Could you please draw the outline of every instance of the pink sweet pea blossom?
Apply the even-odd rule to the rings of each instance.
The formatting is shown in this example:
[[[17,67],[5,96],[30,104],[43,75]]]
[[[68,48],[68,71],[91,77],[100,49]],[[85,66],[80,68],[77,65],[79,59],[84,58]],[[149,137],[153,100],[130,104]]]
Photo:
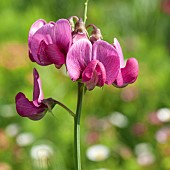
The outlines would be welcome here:
[[[73,81],[75,81],[82,78],[82,82],[85,83],[88,90],[94,89],[96,85],[97,86],[101,87],[105,84],[112,84],[115,80],[117,76],[119,70],[120,64],[119,58],[116,50],[113,46],[106,42],[107,41],[99,40],[97,41],[92,44],[88,39],[84,38],[77,40],[71,47],[67,55],[66,62],[67,69],[70,76]]]
[[[36,69],[33,70],[34,82],[33,97],[33,101],[29,101],[26,97],[22,92],[19,92],[16,96],[15,101],[16,99],[16,109],[19,115],[23,117],[27,117],[33,120],[38,120],[44,117],[45,114],[49,108],[53,108],[55,104],[55,102],[54,100],[50,98],[48,99],[44,99],[43,93],[41,85],[41,81],[38,73]]]
[[[72,43],[71,26],[68,20],[64,19],[60,19],[56,22],[57,23],[53,22],[46,23],[46,21],[39,19],[32,25],[30,29],[28,38],[29,54],[31,61],[38,63],[38,64],[43,66],[53,64],[58,68],[60,68],[65,62],[65,58],[71,44]]]
[[[120,63],[120,67],[118,75],[116,79],[113,84],[114,85],[117,87],[125,87],[127,85],[135,82],[138,76],[138,61],[134,58],[129,58],[126,63],[125,65],[125,63],[121,47],[117,39],[115,37],[114,39],[114,43],[113,45],[117,51],[119,57]]]

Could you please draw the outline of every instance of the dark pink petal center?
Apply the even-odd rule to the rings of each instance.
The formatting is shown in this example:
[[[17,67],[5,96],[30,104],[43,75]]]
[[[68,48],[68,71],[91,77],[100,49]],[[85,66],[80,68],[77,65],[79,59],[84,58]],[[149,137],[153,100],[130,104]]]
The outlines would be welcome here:
[[[103,86],[106,80],[106,72],[104,67],[102,63],[97,60],[92,60],[87,66],[83,72],[82,75],[82,82],[84,82],[85,83],[88,90],[90,90],[94,89],[96,85],[97,85],[101,87]]]

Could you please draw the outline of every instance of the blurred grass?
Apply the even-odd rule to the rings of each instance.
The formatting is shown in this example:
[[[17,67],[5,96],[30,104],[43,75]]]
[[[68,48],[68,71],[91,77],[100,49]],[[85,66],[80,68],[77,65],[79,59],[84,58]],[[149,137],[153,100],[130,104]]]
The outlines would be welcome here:
[[[128,1],[124,0],[119,1],[113,0],[90,0],[88,8],[88,17],[87,24],[93,23],[101,29],[104,39],[112,43],[114,37],[117,37],[121,43],[125,58],[134,57],[138,59],[140,67],[139,77],[136,83],[123,89],[118,89],[106,86],[102,89],[98,88],[86,94],[84,100],[82,119],[82,151],[83,169],[91,170],[104,167],[110,170],[117,169],[140,170],[144,169],[157,170],[166,170],[170,169],[169,160],[170,153],[164,151],[170,146],[168,141],[167,146],[158,143],[155,138],[156,131],[163,127],[170,124],[152,125],[148,118],[150,113],[162,107],[170,108],[170,92],[169,88],[170,80],[170,71],[169,67],[170,59],[170,36],[169,32],[170,28],[170,20],[169,15],[163,12],[160,0],[143,0],[139,1],[133,0]],[[1,0],[0,3],[0,117],[0,134],[5,134],[4,141],[9,144],[4,148],[0,143],[0,162],[8,163],[12,169],[30,170],[32,166],[30,155],[30,150],[33,144],[25,147],[20,147],[16,142],[16,137],[10,137],[6,135],[6,127],[12,123],[17,123],[20,127],[20,132],[31,132],[35,137],[35,141],[42,139],[47,139],[54,143],[56,148],[62,155],[67,170],[74,170],[73,155],[73,121],[65,111],[58,106],[53,110],[55,117],[52,117],[49,113],[40,121],[35,122],[28,119],[19,117],[15,110],[14,100],[16,93],[20,91],[24,92],[30,100],[32,97],[32,70],[35,66],[40,74],[42,81],[45,97],[52,97],[64,103],[73,110],[75,110],[77,93],[76,84],[70,81],[69,77],[65,75],[65,69],[57,70],[54,66],[42,67],[30,62],[27,52],[27,38],[29,29],[32,23],[39,18],[43,18],[48,21],[54,20],[55,21],[61,18],[67,18],[72,15],[83,16],[84,5],[84,1],[72,0],[55,1],[53,0],[32,0],[28,1],[24,0]],[[122,129],[112,126],[105,130],[89,128],[87,123],[92,117],[96,117],[97,120],[104,119],[114,111],[118,111],[126,115],[129,121],[128,126]],[[85,153],[89,145],[100,143],[107,145],[111,151],[111,156],[106,161],[100,162],[92,162],[87,159]],[[142,166],[137,163],[134,149],[137,144],[143,142],[151,144],[155,158],[155,162],[147,166]],[[141,135],[136,135],[132,132],[134,126],[138,123],[142,123],[147,130]],[[87,139],[88,134],[94,131],[99,134],[99,139],[94,142],[89,143]],[[120,148],[124,146],[130,150],[131,156],[127,157],[120,154]],[[121,95],[130,93],[137,94],[132,100],[126,101]],[[11,117],[4,117],[9,114],[10,112]],[[3,141],[0,135],[1,143]]]

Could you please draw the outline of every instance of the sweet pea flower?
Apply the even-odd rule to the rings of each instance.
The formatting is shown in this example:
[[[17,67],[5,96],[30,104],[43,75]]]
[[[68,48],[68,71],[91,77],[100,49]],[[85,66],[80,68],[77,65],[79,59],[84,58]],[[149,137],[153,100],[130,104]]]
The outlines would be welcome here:
[[[88,90],[94,89],[96,85],[97,86],[101,87],[105,84],[111,85],[116,79],[119,70],[120,64],[119,57],[115,48],[110,44],[105,41],[101,40],[96,41],[92,44],[88,39],[84,38],[77,40],[71,47],[67,55],[66,62],[67,69],[70,76],[73,81],[75,81],[82,78],[82,82],[85,83]]]
[[[114,43],[113,45],[117,52],[119,57],[120,63],[120,67],[119,72],[117,76],[117,77],[113,83],[114,86],[119,87],[123,87],[127,86],[127,85],[135,82],[138,76],[138,61],[134,58],[129,58],[126,63],[127,64],[125,64],[123,55],[121,47],[117,39],[115,37],[114,39]]]
[[[33,120],[38,120],[44,117],[45,113],[49,110],[49,111],[54,107],[56,103],[54,102],[56,101],[51,98],[47,99],[44,99],[44,97],[41,85],[41,81],[38,73],[36,69],[34,69],[33,72],[34,80],[33,97],[33,101],[29,101],[26,97],[22,92],[19,92],[16,96],[15,100],[16,102],[16,109],[19,115],[23,117],[27,117]]]
[[[72,42],[72,35],[71,26],[68,20],[64,19],[60,19],[55,23],[56,22],[51,22],[47,23],[44,19],[40,19],[33,23],[33,24],[30,29],[28,38],[29,54],[30,60],[37,63],[40,65],[44,66],[48,65],[53,64],[58,68],[60,68],[65,62],[66,55],[69,49]]]

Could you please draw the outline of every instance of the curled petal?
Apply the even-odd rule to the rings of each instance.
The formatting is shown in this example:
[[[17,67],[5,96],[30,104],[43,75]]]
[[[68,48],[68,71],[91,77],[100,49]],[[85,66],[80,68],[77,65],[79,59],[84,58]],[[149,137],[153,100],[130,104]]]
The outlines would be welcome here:
[[[53,39],[54,43],[56,43],[60,50],[66,55],[68,51],[68,49],[69,49],[72,42],[72,35],[71,26],[68,20],[64,19],[61,19],[57,21],[54,28],[54,34]]]
[[[52,64],[52,63],[48,57],[46,50],[46,49],[48,45],[44,42],[46,41],[42,40],[39,45],[39,47],[37,57],[40,65],[44,66]]]
[[[34,82],[33,97],[33,101],[34,105],[38,107],[38,105],[39,107],[41,102],[44,98],[44,97],[42,89],[41,80],[38,73],[36,69],[34,67],[33,74],[34,78]]]
[[[61,52],[57,46],[58,45],[52,44],[50,44],[46,46],[46,53],[48,57],[49,60],[54,64],[60,68],[62,64],[66,63],[65,62],[65,57],[63,53]]]
[[[120,44],[116,38],[114,38],[114,44],[113,44],[117,51],[120,61],[120,68],[123,68],[124,66],[124,59],[121,46],[120,45]]]
[[[50,64],[50,60],[49,62],[46,58],[45,48],[47,46],[45,45],[52,44],[52,40],[50,36],[51,35],[44,35],[36,33],[35,34],[32,38],[31,46],[30,51],[32,55],[32,56],[37,63],[41,65],[46,65]],[[41,62],[40,60],[41,58]]]
[[[29,49],[29,57],[32,62],[35,62],[34,58],[31,53]]]
[[[121,69],[120,69],[116,79],[113,84],[114,85],[117,87],[121,87],[124,86],[123,77],[122,76]]]
[[[29,101],[25,96],[24,94],[20,92],[20,93],[17,94],[15,99],[16,101],[16,109],[19,115],[23,117],[27,117],[33,120],[38,120],[42,118],[45,115],[47,108],[43,103],[41,106],[37,107],[32,103],[34,102]]]
[[[127,61],[126,66],[123,68],[121,70],[124,84],[130,84],[136,81],[136,80],[138,76],[138,68],[139,70],[138,65],[138,61],[134,58],[129,58]]]
[[[28,42],[30,48],[31,39],[35,32],[45,25],[46,23],[46,21],[42,19],[40,19],[38,20],[32,24],[32,25],[30,29],[28,37]]]
[[[70,76],[73,81],[75,81],[80,78],[82,73],[88,64],[91,60],[92,54],[92,46],[89,40],[83,38],[75,42],[71,47],[68,52],[66,60],[67,69]]]
[[[106,72],[104,67],[102,63],[97,60],[92,60],[85,69],[82,74],[82,82],[84,82],[85,83],[88,90],[92,90],[97,85],[101,87],[104,85],[106,78]]]
[[[52,37],[54,34],[54,25],[55,27],[54,22],[49,22],[51,23],[46,24],[40,28],[34,33],[36,34],[49,35]]]
[[[120,63],[118,55],[116,50],[113,46],[106,42],[102,40],[97,40],[93,45],[93,59],[99,60],[104,66],[106,71],[106,84],[110,84],[113,83],[116,78],[117,77],[120,66]]]

